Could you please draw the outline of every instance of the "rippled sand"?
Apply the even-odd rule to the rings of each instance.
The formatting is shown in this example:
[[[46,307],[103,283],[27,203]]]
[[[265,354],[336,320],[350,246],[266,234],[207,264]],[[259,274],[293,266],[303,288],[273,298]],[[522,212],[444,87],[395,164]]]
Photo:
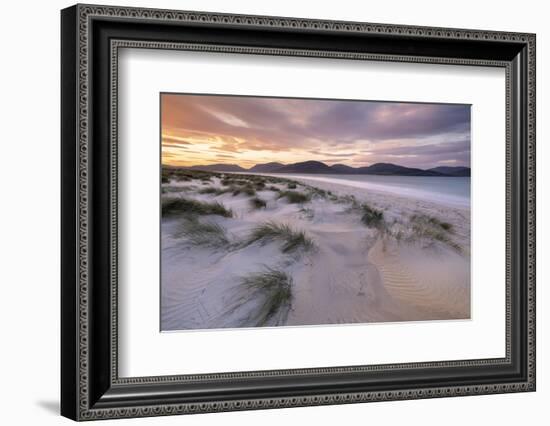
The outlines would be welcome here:
[[[225,231],[230,244],[221,248],[194,245],[179,233],[182,218],[178,217],[162,218],[161,330],[207,329],[264,326],[287,326],[452,319],[470,318],[470,210],[349,186],[340,180],[336,183],[301,179],[296,191],[309,192],[316,188],[326,191],[323,196],[313,195],[310,202],[293,204],[274,191],[258,190],[256,196],[267,202],[265,208],[252,209],[247,194],[199,194],[197,190],[209,186],[223,188],[218,177],[209,182],[171,182],[170,186],[182,186],[182,192],[172,192],[162,197],[185,197],[208,202],[217,201],[233,211],[233,218],[208,215],[199,219],[220,225]],[[269,314],[266,321],[258,324],[257,317],[265,301],[261,293],[248,291],[242,284],[243,278],[266,270],[266,268],[285,272],[292,279],[290,303]],[[254,228],[269,221],[289,225],[292,229],[303,231],[314,243],[316,249],[282,253],[280,241],[244,244]],[[414,232],[419,217],[430,218],[449,225],[450,230],[442,232],[442,238],[418,237]],[[353,207],[365,203],[383,213],[385,226],[367,226],[361,222],[361,214]],[[275,184],[283,190],[286,184]]]

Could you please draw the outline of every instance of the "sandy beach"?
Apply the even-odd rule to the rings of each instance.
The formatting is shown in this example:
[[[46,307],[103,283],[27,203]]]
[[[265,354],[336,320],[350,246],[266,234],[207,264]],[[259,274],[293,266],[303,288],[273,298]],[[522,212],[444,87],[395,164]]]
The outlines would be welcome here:
[[[162,192],[161,327],[162,331],[269,326],[291,326],[432,320],[465,319],[470,318],[470,211],[468,206],[459,206],[362,187],[346,181],[303,177],[268,176],[173,170],[168,169],[163,176]]]

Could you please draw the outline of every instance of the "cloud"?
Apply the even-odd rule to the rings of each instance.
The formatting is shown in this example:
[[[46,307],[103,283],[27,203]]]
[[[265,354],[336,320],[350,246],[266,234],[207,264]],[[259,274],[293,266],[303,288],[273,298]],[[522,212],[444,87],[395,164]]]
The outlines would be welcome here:
[[[401,146],[386,148],[382,147],[375,150],[376,154],[392,154],[396,155],[403,154],[428,155],[445,154],[453,154],[465,152],[470,152],[470,144],[469,140],[461,140],[454,142],[438,143],[415,146],[414,147],[408,146]]]
[[[188,148],[179,144],[177,144],[163,143],[162,146],[164,148],[185,149],[184,150]]]
[[[188,144],[199,146],[203,151],[210,150],[234,154],[236,161],[251,161],[255,158],[270,158],[292,162],[294,158],[307,159],[335,158],[346,159],[355,164],[363,162],[370,164],[380,158],[391,159],[404,165],[422,164],[428,166],[443,161],[469,165],[470,137],[470,106],[462,105],[303,99],[226,96],[163,94],[161,100],[163,145]]]
[[[251,127],[245,121],[229,113],[221,111],[211,110],[205,107],[202,107],[205,111],[224,123],[234,127],[244,127],[246,128]]]
[[[315,117],[315,122],[311,123],[319,132],[326,136],[349,140],[361,138],[373,141],[381,141],[399,138],[413,139],[453,132],[462,132],[469,131],[470,125],[470,108],[466,105],[409,104],[401,103],[369,102],[341,102],[335,102],[331,109]]]
[[[331,157],[351,157],[356,155],[356,153],[330,153],[321,151],[314,150],[310,151],[309,152],[313,154],[326,156]]]

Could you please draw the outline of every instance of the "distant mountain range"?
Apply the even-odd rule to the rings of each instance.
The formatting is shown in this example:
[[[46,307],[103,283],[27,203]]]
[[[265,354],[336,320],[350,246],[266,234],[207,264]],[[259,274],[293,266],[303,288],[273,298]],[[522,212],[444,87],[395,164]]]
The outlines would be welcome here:
[[[419,176],[440,176],[469,177],[471,172],[469,167],[451,167],[443,166],[427,169],[411,168],[389,163],[377,163],[369,166],[356,168],[341,164],[337,164],[330,166],[324,163],[317,161],[307,161],[290,164],[285,164],[274,162],[259,164],[247,169],[235,164],[222,164],[200,165],[189,167],[191,169],[208,171],[227,172],[279,173],[314,174],[353,174],[376,175]]]

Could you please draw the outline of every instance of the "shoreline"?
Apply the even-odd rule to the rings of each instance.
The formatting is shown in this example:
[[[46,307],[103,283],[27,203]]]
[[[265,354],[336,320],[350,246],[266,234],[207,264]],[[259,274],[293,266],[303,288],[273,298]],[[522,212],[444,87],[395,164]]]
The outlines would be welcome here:
[[[296,176],[294,180],[310,185],[315,186],[326,191],[332,191],[344,195],[354,196],[360,201],[369,203],[385,211],[395,212],[394,216],[405,215],[412,215],[418,212],[431,215],[442,220],[447,220],[451,222],[460,236],[463,236],[460,243],[469,246],[470,241],[470,237],[469,233],[470,229],[471,213],[470,207],[450,206],[443,203],[439,203],[396,194],[379,190],[373,190],[363,187],[358,187],[338,182],[330,182],[310,179],[308,177]]]
[[[352,188],[356,190],[365,191],[393,196],[397,198],[410,199],[421,201],[428,204],[441,205],[462,210],[470,210],[470,203],[469,199],[452,195],[442,195],[427,191],[414,189],[411,189],[408,194],[405,194],[403,189],[398,189],[389,185],[380,184],[373,182],[334,178],[323,176],[296,174],[282,174],[250,173],[259,176],[280,177],[304,182],[313,185],[322,185],[326,184]],[[245,174],[238,172],[231,172],[231,174]],[[443,179],[453,179],[453,177],[446,177]],[[440,195],[439,199],[435,199]],[[352,176],[358,175],[348,175]]]
[[[402,192],[394,191],[388,186],[376,185],[376,187],[367,182],[361,182],[352,180],[309,177],[305,177],[301,175],[288,175],[288,178],[299,181],[302,181],[308,184],[329,187],[334,186],[343,187],[339,190],[344,190],[347,188],[375,197],[376,194],[393,197],[398,200],[413,200],[421,202],[427,206],[431,205],[436,206],[441,206],[461,210],[469,210],[471,205],[459,202],[447,202],[447,200],[433,200],[433,193],[424,192],[432,197],[415,196],[414,194],[408,194],[406,195]],[[419,190],[416,194],[420,193]]]

